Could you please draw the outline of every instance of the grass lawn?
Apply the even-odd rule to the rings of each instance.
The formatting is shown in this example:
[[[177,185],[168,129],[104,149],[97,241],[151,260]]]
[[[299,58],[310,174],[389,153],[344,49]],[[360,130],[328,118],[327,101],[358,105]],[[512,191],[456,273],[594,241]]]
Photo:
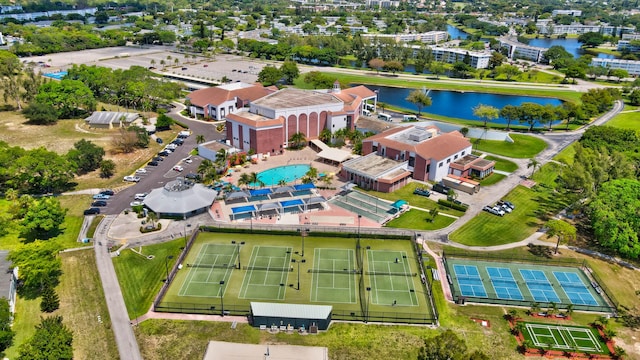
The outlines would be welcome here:
[[[487,186],[495,184],[506,178],[506,175],[497,173],[492,173],[492,174],[487,177],[486,177],[480,181],[480,185],[483,186]]]
[[[606,123],[607,126],[636,130],[636,131],[640,130],[640,112],[624,112],[626,113],[621,113],[617,115]],[[625,105],[625,110],[627,108]]]
[[[386,193],[374,191],[367,191],[359,188],[358,190],[373,196],[391,201],[395,201],[401,199],[407,201],[412,206],[428,210],[437,209],[441,212],[456,216],[463,216],[463,212],[438,205],[437,202],[423,196],[413,194],[413,191],[418,187],[430,187],[420,183],[412,182],[400,189],[390,193]]]
[[[523,186],[519,186],[512,190],[505,198],[516,205],[515,211],[502,217],[485,212],[479,214],[450,235],[450,240],[472,246],[489,246],[510,243],[522,240],[535,232],[547,219],[548,214],[554,213],[568,204],[565,198],[562,194],[554,193],[551,188],[560,171],[560,165],[550,162],[537,172],[534,177],[535,182],[546,184],[545,186],[537,186],[530,189]]]
[[[502,158],[489,155],[484,157],[484,158],[488,160],[494,161],[496,162],[495,169],[496,170],[508,172],[513,172],[517,170],[519,166],[515,163],[511,161]]]
[[[169,259],[168,264],[170,270],[180,251],[180,247],[184,247],[184,239],[181,238],[170,242],[142,247],[142,252],[145,256],[140,255],[129,249],[122,251],[120,256],[113,259],[114,265],[130,318],[134,318],[142,315],[148,311],[154,298],[161,287],[162,281],[166,276],[165,260],[167,256],[172,255],[174,259]],[[146,259],[147,255],[154,255],[153,259]],[[136,248],[137,252],[141,248]]]
[[[63,275],[60,284],[57,289],[60,299],[60,309],[55,313],[63,316],[65,324],[74,332],[73,346],[75,359],[114,359],[119,357],[101,282],[99,274],[96,270],[95,253],[93,249],[70,252],[61,254]]]
[[[574,144],[576,143],[572,143],[555,156],[553,159],[554,160],[571,165],[573,162],[575,153],[575,149]]]
[[[17,358],[20,345],[33,336],[35,332],[35,327],[40,321],[41,312],[40,311],[40,299],[27,300],[19,296],[16,302],[16,310],[15,319],[12,328],[16,333],[14,340],[13,346],[7,349],[4,354],[6,358],[13,359]]]
[[[507,157],[518,158],[532,158],[546,148],[547,144],[542,140],[532,136],[520,134],[510,134],[510,137],[515,141],[512,143],[506,141],[488,140],[482,140],[478,143],[476,143],[476,139],[472,139],[475,150],[486,152]]]
[[[456,219],[448,216],[438,215],[433,222],[426,221],[426,219],[431,217],[427,212],[415,209],[411,209],[397,218],[392,220],[386,224],[387,227],[396,228],[401,228],[421,230],[434,230],[444,228],[453,223]]]

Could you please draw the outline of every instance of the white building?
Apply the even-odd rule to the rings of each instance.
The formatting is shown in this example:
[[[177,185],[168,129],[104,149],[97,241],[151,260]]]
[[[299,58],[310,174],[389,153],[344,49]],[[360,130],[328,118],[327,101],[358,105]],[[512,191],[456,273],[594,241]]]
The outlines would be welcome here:
[[[500,38],[500,48],[507,48],[507,54],[508,58],[513,59],[518,58],[537,62],[541,62],[543,58],[544,53],[548,50],[547,48],[530,46],[526,44],[506,38]]]
[[[622,34],[622,39],[625,40],[640,40],[640,33],[626,33]]]
[[[640,61],[629,60],[615,59],[593,58],[591,62],[591,66],[598,66],[610,69],[621,69],[625,70],[632,76],[636,76],[640,75]]]
[[[636,45],[631,45],[631,40],[619,40],[617,46],[617,50],[620,51],[627,49],[632,52],[636,52],[640,51],[640,46]]]
[[[448,33],[444,31],[432,31],[424,33],[417,33],[395,34],[365,34],[361,36],[371,39],[376,38],[389,38],[394,40],[397,42],[409,42],[418,41],[424,43],[431,44],[435,44],[446,41],[448,38]]]
[[[491,57],[491,52],[489,51],[485,52],[469,51],[465,49],[455,48],[431,47],[432,52],[435,61],[438,61],[452,64],[456,62],[463,61],[467,55],[469,56],[471,61],[470,65],[477,69],[481,69],[488,68]]]
[[[579,23],[575,23],[568,25],[556,24],[551,21],[553,20],[539,20],[536,24],[539,33],[550,35],[561,35],[565,34],[572,35],[579,35],[591,32],[601,33],[602,35],[616,36],[620,34],[620,32],[626,33],[627,32],[634,32],[636,28],[630,27],[618,27],[606,24],[587,25]]]
[[[582,15],[582,11],[580,10],[553,10],[552,12],[552,16],[555,17],[559,15],[569,15],[575,17],[579,17]]]

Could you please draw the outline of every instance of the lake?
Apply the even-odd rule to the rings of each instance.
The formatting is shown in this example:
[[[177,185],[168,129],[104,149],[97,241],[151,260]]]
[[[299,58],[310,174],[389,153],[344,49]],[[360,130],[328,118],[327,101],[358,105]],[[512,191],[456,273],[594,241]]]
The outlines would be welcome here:
[[[556,45],[564,47],[566,51],[572,54],[576,58],[577,58],[585,54],[580,47],[581,44],[579,43],[577,38],[557,39],[537,38],[539,39],[532,39],[529,41],[529,45],[539,47],[549,48]],[[608,54],[601,54],[601,53],[596,56],[599,58],[615,58],[615,56]]]
[[[527,102],[537,103],[543,105],[550,104],[556,106],[562,104],[561,100],[553,98],[494,94],[474,92],[465,92],[438,90],[429,90],[429,95],[432,99],[432,106],[423,108],[421,112],[456,118],[468,120],[484,121],[473,115],[473,108],[479,104],[489,105],[500,109],[507,105],[512,105],[517,106]],[[413,89],[366,85],[373,90],[378,90],[378,101],[413,111],[417,111],[416,106],[405,99]],[[506,124],[506,120],[499,118],[492,122]]]
[[[463,40],[468,38],[469,34],[451,25],[447,25],[447,31],[450,36],[450,39],[453,40],[459,39]]]

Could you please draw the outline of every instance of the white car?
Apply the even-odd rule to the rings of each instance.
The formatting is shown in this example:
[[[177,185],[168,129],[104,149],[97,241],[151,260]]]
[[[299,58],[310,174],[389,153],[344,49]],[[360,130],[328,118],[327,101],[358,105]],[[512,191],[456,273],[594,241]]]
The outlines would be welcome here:
[[[190,158],[188,158],[184,160],[186,162],[184,163],[190,164],[194,161]]]
[[[131,182],[138,182],[140,181],[140,177],[138,176],[125,176],[124,179],[124,181]]]
[[[177,147],[177,145],[175,144],[168,144],[165,148],[166,151],[168,149],[174,151]]]
[[[144,168],[139,168],[141,169],[137,169],[135,173],[138,174],[146,174],[147,172],[148,171]]]
[[[149,194],[147,193],[137,193],[139,194],[135,194],[134,199],[137,200],[144,200],[144,198]]]
[[[185,169],[181,166],[177,165],[173,167],[173,170],[179,172],[181,172]]]
[[[131,208],[132,207],[145,205],[144,204],[144,203],[140,201],[134,201],[130,203]]]

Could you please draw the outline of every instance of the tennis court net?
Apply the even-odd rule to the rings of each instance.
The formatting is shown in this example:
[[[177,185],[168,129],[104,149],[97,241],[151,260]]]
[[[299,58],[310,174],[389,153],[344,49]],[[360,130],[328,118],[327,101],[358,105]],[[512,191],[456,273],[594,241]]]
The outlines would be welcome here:
[[[355,248],[356,256],[356,260],[358,269],[362,270],[363,268],[362,249],[360,244],[360,240],[358,239],[356,243],[356,250]]]
[[[186,265],[187,267],[202,268],[222,269],[227,269],[234,268],[237,266],[234,264],[191,264],[187,263]]]
[[[357,269],[310,269],[309,268],[308,273],[312,273],[331,274],[362,274],[360,273],[362,272]]]
[[[243,270],[255,270],[266,271],[287,272],[291,272],[293,271],[293,267],[279,268],[281,267],[272,267],[252,266],[245,266],[244,265]]]
[[[367,275],[374,276],[400,276],[413,277],[417,276],[417,273],[397,272],[384,272],[370,271],[372,272],[367,272]]]

